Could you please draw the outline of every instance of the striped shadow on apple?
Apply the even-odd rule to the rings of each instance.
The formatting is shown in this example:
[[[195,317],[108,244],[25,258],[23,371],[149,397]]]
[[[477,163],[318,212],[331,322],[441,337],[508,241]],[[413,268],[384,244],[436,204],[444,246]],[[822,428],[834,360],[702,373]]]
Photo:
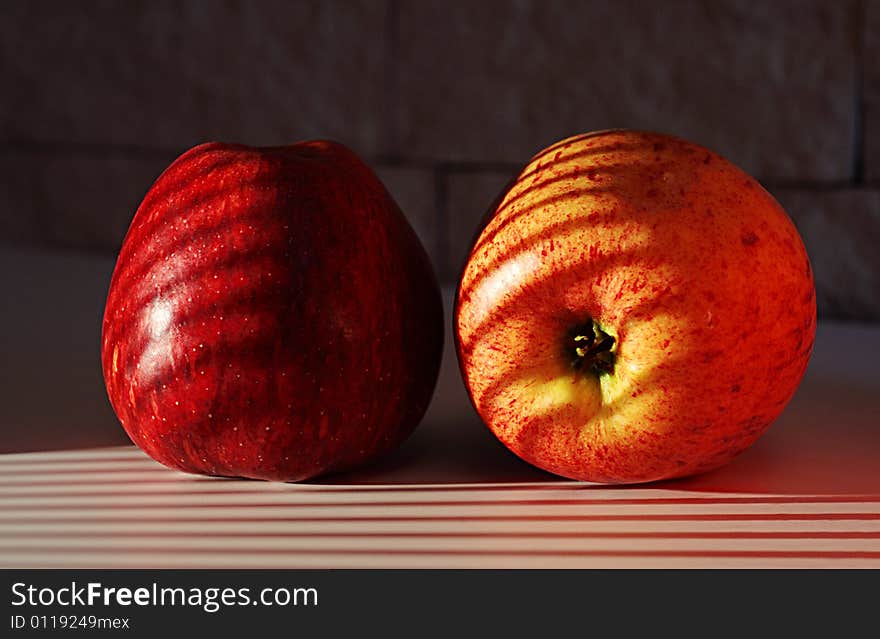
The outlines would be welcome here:
[[[105,383],[114,411],[134,443],[162,464],[191,473],[293,481],[358,467],[396,448],[414,430],[428,406],[437,379],[443,343],[443,314],[440,290],[428,256],[401,211],[373,172],[353,152],[334,142],[311,141],[271,149],[212,143],[193,148],[175,161],[152,185],[135,215],[121,249],[110,286],[103,322],[102,359]]]
[[[544,470],[570,478],[607,483],[637,483],[691,475],[719,467],[750,446],[782,412],[803,377],[813,347],[816,325],[815,287],[809,259],[800,236],[785,211],[758,182],[712,151],[678,138],[647,132],[616,130],[570,137],[537,154],[491,206],[470,252],[457,292],[453,326],[461,371],[475,409],[497,438],[519,457]]]

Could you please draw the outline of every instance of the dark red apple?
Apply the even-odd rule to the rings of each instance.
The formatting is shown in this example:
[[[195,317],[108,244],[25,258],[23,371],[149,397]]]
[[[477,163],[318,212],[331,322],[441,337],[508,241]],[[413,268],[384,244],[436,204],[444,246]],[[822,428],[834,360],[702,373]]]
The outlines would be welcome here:
[[[377,177],[353,152],[334,142],[310,141],[283,147],[261,148],[215,143],[201,145],[180,156],[155,182],[136,213],[121,250],[110,287],[103,323],[102,361],[107,390],[115,412],[134,443],[159,462],[186,472],[277,480],[300,480],[355,467],[394,448],[414,429],[428,406],[437,377],[443,340],[441,295],[431,264],[414,231]]]

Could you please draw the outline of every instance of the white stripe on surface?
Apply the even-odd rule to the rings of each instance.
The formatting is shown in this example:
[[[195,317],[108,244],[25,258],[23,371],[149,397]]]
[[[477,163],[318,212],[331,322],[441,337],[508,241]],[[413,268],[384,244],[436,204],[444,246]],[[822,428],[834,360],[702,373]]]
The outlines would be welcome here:
[[[502,555],[477,556],[413,555],[404,556],[375,554],[365,555],[336,554],[275,556],[233,556],[226,553],[210,553],[186,557],[170,557],[159,554],[146,558],[123,553],[103,553],[99,555],[79,556],[64,551],[60,552],[19,553],[7,567],[14,568],[192,568],[245,569],[312,568],[397,569],[420,568],[428,569],[517,568],[533,569],[546,568],[574,569],[583,568],[688,568],[695,569],[718,568],[792,568],[811,569],[880,568],[880,559],[823,557],[714,556],[710,557],[670,556],[532,556]]]
[[[299,521],[295,520],[261,521],[257,524],[249,520],[212,521],[209,526],[200,521],[142,520],[123,522],[110,521],[84,522],[69,521],[59,522],[51,520],[34,522],[5,522],[0,530],[0,537],[13,539],[23,536],[43,536],[82,537],[96,539],[117,535],[186,536],[263,535],[318,536],[398,535],[551,536],[604,534],[609,536],[634,534],[685,535],[716,535],[781,534],[806,536],[818,534],[867,534],[880,536],[880,519],[862,520],[819,519],[798,521],[782,520],[667,520],[574,520],[561,522],[554,520],[491,520],[485,521],[463,520],[433,521],[407,520]]]

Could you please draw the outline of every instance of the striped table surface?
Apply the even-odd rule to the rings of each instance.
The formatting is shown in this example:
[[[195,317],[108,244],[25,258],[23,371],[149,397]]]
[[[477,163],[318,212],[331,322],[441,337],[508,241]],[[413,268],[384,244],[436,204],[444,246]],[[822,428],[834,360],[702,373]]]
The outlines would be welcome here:
[[[0,456],[0,567],[216,567],[220,568],[345,567],[880,567],[880,494],[776,494],[661,487],[612,488],[565,481],[446,484],[284,484],[196,477],[165,469],[131,446],[85,450]]]

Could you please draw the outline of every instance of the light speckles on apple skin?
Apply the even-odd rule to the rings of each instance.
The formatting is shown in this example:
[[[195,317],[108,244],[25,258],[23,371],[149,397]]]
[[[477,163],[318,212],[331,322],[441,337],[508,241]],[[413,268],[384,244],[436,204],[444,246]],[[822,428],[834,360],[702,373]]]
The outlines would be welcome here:
[[[331,142],[312,142],[266,150],[214,143],[192,148],[168,168],[148,192],[133,221],[118,258],[105,309],[102,354],[105,379],[111,403],[131,439],[159,462],[188,472],[278,480],[299,480],[361,464],[393,448],[412,431],[426,410],[437,376],[442,348],[442,308],[439,288],[427,255],[401,212],[373,173],[350,150]]]
[[[489,210],[463,273],[456,302],[455,325],[460,366],[473,403],[485,422],[512,451],[541,468],[571,478],[616,483],[642,482],[687,475],[720,466],[753,443],[781,412],[799,383],[809,359],[815,333],[815,293],[809,261],[797,231],[780,206],[758,183],[715,153],[679,139],[643,132],[612,131],[567,139],[538,154]],[[549,361],[560,355],[547,346],[553,334],[592,317],[618,334],[619,346],[614,384],[603,386],[598,410],[534,400],[535,388],[558,388],[547,381],[560,372]],[[599,386],[577,386],[583,403],[594,405]]]

